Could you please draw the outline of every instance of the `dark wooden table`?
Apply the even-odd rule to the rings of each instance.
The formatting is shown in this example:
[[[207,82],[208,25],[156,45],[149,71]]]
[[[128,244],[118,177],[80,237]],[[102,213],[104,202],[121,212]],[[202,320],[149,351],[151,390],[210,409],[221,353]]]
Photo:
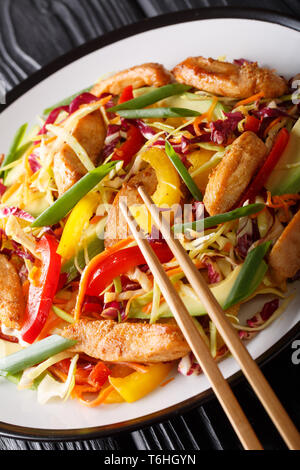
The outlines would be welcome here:
[[[7,90],[11,89],[35,71],[71,49],[105,33],[146,18],[173,11],[179,11],[183,9],[216,6],[254,7],[270,9],[300,18],[300,4],[299,0],[172,0],[0,0],[0,78],[5,81]],[[192,411],[153,426],[130,433],[122,433],[109,438],[90,441],[43,443],[0,437],[0,450],[44,450],[85,450],[174,450],[221,449],[240,449],[240,445],[217,400],[212,401]],[[291,360],[292,348],[290,344],[275,358],[263,367],[263,371],[296,424],[300,427],[299,366],[293,365]],[[248,385],[243,381],[233,387],[238,399],[245,410],[265,449],[285,449],[284,444]]]

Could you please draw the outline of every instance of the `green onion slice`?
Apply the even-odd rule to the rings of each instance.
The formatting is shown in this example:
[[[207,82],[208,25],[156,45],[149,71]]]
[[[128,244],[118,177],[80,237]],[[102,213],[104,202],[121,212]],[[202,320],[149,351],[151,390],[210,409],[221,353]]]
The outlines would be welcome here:
[[[0,375],[4,376],[17,374],[17,373],[42,362],[50,357],[75,345],[77,341],[64,338],[58,335],[52,335],[24,349],[0,359]]]
[[[264,242],[248,252],[248,254],[242,266],[242,268],[227,298],[224,307],[224,311],[235,304],[244,300],[250,296],[259,286],[268,268],[268,266],[264,260],[264,258],[270,247],[271,242]]]
[[[47,209],[32,223],[32,227],[36,227],[51,226],[57,223],[66,216],[75,205],[90,191],[114,168],[118,161],[114,161],[105,164],[91,171],[84,176],[58,199],[54,203],[54,204]]]
[[[162,107],[160,108],[135,109],[116,111],[121,117],[129,119],[157,118],[170,118],[191,117],[196,117],[202,114],[197,111],[184,108],[170,107]]]
[[[153,104],[166,98],[172,96],[181,94],[185,92],[191,88],[190,86],[182,84],[169,84],[151,91],[138,97],[123,103],[117,105],[107,110],[111,112],[116,112],[122,110],[134,110],[143,108]]]
[[[178,155],[174,150],[171,144],[166,140],[165,149],[166,153],[169,158],[177,171],[185,183],[187,187],[196,201],[202,201],[203,197],[201,192],[194,181]]]
[[[8,165],[16,160],[16,155],[19,149],[19,146],[26,132],[28,125],[29,124],[25,123],[18,129],[13,139],[12,143],[8,152],[6,156],[3,161],[1,166],[4,167]],[[0,177],[3,176],[3,171],[2,173],[0,169]],[[6,175],[6,170],[4,173],[4,178]]]
[[[254,203],[246,206],[240,207],[229,212],[209,217],[199,220],[182,224],[177,224],[173,226],[174,233],[183,232],[188,229],[196,231],[202,231],[220,224],[258,213],[259,212],[264,209],[265,205],[261,203]]]

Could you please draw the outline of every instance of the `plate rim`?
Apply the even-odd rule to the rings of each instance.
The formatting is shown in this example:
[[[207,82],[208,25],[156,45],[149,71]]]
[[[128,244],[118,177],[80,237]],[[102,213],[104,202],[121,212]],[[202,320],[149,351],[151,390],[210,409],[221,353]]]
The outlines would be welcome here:
[[[277,24],[300,32],[300,21],[289,15],[286,15],[267,9],[224,7],[210,7],[184,10],[165,14],[142,20],[107,33],[69,51],[35,72],[7,93],[6,104],[0,106],[0,114],[24,94],[37,84],[73,62],[97,50],[131,36],[148,31],[181,23],[211,19],[241,19],[261,21]],[[0,421],[0,436],[17,439],[35,441],[63,441],[86,440],[111,436],[116,433],[133,431],[137,429],[152,425],[160,421],[169,419],[173,416],[188,411],[213,399],[214,395],[211,388],[203,392],[167,408],[134,419],[108,425],[95,427],[71,429],[43,429],[21,426]],[[277,356],[291,342],[299,335],[299,322],[290,330],[275,344],[255,360],[261,367]],[[227,380],[233,387],[244,378],[242,372],[238,371]]]

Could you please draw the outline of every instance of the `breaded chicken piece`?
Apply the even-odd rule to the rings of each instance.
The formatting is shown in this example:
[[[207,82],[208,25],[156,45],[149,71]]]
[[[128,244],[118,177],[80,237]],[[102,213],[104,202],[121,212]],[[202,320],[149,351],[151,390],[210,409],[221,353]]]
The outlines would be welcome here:
[[[300,268],[300,209],[296,214],[286,227],[279,238],[274,245],[269,256],[269,264],[273,276],[279,284],[282,281],[295,275]]]
[[[89,114],[78,121],[71,133],[85,150],[93,163],[97,164],[106,136],[106,128],[101,114],[98,110],[90,114]],[[54,177],[60,196],[76,183],[87,171],[71,148],[64,142],[61,147],[54,156],[53,167]]]
[[[265,97],[272,98],[283,95],[288,89],[286,81],[272,70],[258,67],[257,63],[245,63],[241,66],[231,63],[218,61],[211,58],[197,57],[189,57],[174,68],[172,72],[178,82],[186,84],[213,94],[224,96],[240,98],[246,98],[259,92],[263,92]]]
[[[137,66],[121,71],[109,78],[104,80],[101,80],[92,88],[91,93],[99,97],[103,93],[107,92],[118,96],[127,86],[132,85],[133,89],[142,88],[140,87],[149,86],[160,87],[169,83],[172,81],[172,74],[164,68],[161,64],[153,63],[148,63]]]
[[[22,325],[25,309],[25,301],[20,280],[17,272],[14,266],[4,255],[0,254],[0,323],[2,323],[8,328],[13,328],[20,329]]]
[[[253,132],[247,131],[235,140],[218,165],[210,174],[203,201],[208,212],[211,215],[227,212],[237,203],[250,182],[251,178],[262,164],[267,154],[267,148],[261,139],[256,136]]]
[[[127,362],[150,363],[162,362],[175,360],[182,357],[189,352],[190,349],[183,336],[179,328],[174,322],[170,323],[159,323],[151,324],[143,322],[130,322],[118,323],[112,320],[81,320],[68,327],[62,333],[64,337],[77,340],[77,344],[71,350],[75,352],[82,352],[92,357],[109,362]]]
[[[136,204],[143,204],[143,201],[135,187],[139,184],[143,184],[147,192],[151,195],[155,192],[157,185],[157,180],[155,172],[150,166],[138,173],[130,179],[128,183],[124,185],[115,198],[109,213],[105,230],[105,246],[106,248],[113,245],[119,240],[128,238],[130,236],[131,232],[123,215],[119,207],[120,198],[127,198],[126,202],[129,208],[130,207]]]

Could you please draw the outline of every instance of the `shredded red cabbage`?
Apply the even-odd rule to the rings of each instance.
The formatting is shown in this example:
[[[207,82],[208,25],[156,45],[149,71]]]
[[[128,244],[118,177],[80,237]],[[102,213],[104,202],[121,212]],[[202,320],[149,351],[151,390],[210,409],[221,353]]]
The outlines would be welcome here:
[[[261,325],[265,323],[273,314],[278,308],[279,306],[279,299],[275,299],[266,303],[265,303],[261,311],[250,319],[246,320],[249,327],[256,327]]]
[[[241,219],[239,223],[239,227],[237,233],[237,244],[235,250],[239,254],[241,258],[246,258],[248,252],[250,248],[255,241],[259,240],[260,236],[256,219],[245,218],[247,219]]]
[[[33,173],[36,173],[41,167],[40,163],[39,163],[35,154],[33,153],[28,157],[28,161],[30,168]]]
[[[222,281],[222,275],[220,270],[215,260],[209,257],[205,257],[205,261],[204,262],[208,272],[208,280],[209,284],[214,284],[219,282]]]
[[[34,256],[32,254],[21,249],[21,245],[12,240],[11,242],[13,247],[12,254],[14,254],[23,259],[26,259],[32,262],[36,261],[35,260]]]
[[[119,125],[108,125],[107,131],[107,135],[106,137],[102,154],[103,159],[105,159],[110,155],[111,155],[117,146],[121,141],[121,126]]]
[[[145,139],[150,140],[157,132],[152,128],[139,119],[138,119],[134,121],[135,124],[138,128],[142,134]]]
[[[12,215],[18,218],[25,220],[29,222],[33,222],[35,220],[33,216],[32,216],[28,213],[16,207],[5,207],[0,209],[0,219],[3,218],[10,217],[8,216]]]
[[[99,100],[99,98],[91,93],[86,92],[79,95],[70,103],[68,111],[70,115],[77,111],[80,107],[81,106],[85,104],[89,104],[98,100]]]
[[[116,301],[115,301],[105,304],[101,313],[101,316],[107,319],[113,319],[111,320],[117,319],[119,315],[121,312],[121,307],[122,307],[120,303]]]
[[[185,376],[199,375],[202,371],[200,365],[197,363],[195,358],[192,352],[190,352],[190,353],[183,357],[180,361],[178,365],[178,372]]]
[[[219,145],[224,144],[227,140],[230,134],[236,130],[238,124],[245,116],[240,112],[232,112],[230,113],[224,113],[227,119],[223,120],[218,120],[210,123],[211,135],[211,140]]]
[[[2,196],[5,192],[7,188],[3,183],[3,179],[0,179],[0,196]]]

